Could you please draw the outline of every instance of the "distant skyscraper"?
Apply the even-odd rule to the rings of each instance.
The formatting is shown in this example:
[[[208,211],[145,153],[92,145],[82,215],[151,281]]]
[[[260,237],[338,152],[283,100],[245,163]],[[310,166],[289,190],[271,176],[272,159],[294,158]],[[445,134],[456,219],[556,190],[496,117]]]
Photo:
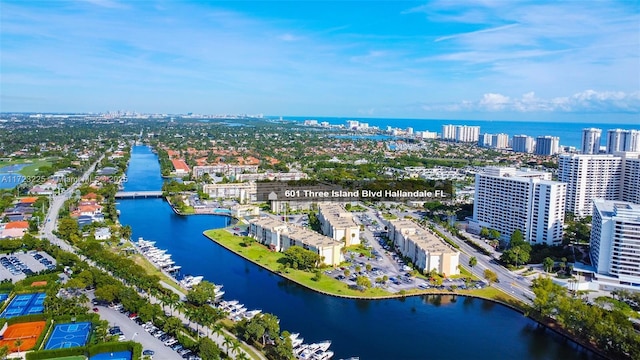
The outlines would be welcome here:
[[[551,180],[551,173],[541,172],[520,172],[513,168],[507,168],[490,167],[476,175],[473,219],[470,223],[470,229],[477,231],[482,227],[495,229],[499,231],[503,239],[508,239],[517,228],[522,232],[524,239],[534,244],[558,245],[562,242],[565,207],[566,184]]]
[[[442,125],[442,134],[441,138],[444,140],[454,140],[458,142],[477,142],[479,138],[480,128],[479,126],[453,125]]]
[[[455,140],[456,129],[455,125],[448,124],[450,125],[443,125],[442,128],[442,134],[441,138],[444,140]]]
[[[607,131],[607,153],[613,153],[621,151],[632,152],[640,152],[640,130],[635,130],[612,129]]]
[[[620,282],[634,287],[640,285],[640,257],[636,254],[640,246],[640,205],[626,202],[609,201],[598,199],[593,201],[594,206],[590,244],[590,257],[592,265],[596,268],[596,273],[615,278]]]
[[[596,154],[599,152],[601,135],[602,131],[601,129],[593,128],[584,128],[582,135],[582,143],[581,152],[584,154]]]
[[[500,134],[496,134],[492,135],[491,140],[491,146],[498,149],[506,149],[508,146],[509,141],[509,137],[507,134],[501,133]]]
[[[536,139],[535,153],[538,155],[553,155],[558,153],[559,149],[559,138],[550,136],[541,136]]]
[[[492,135],[490,134],[481,134],[479,135],[478,146],[483,147],[487,147],[491,146],[492,139]]]
[[[522,152],[529,153],[533,152],[534,148],[534,140],[532,137],[525,135],[515,135],[512,140],[512,148],[514,152]]]
[[[625,142],[624,151],[631,152],[640,152],[640,130],[627,130],[627,132],[625,138]]]
[[[640,152],[625,152],[621,153],[616,153],[622,156],[622,179],[621,200],[631,202],[636,204],[640,204]]]
[[[606,145],[607,149],[607,153],[611,154],[615,152],[622,151],[624,144],[623,134],[624,130],[620,129],[610,129],[607,133],[607,143]]]

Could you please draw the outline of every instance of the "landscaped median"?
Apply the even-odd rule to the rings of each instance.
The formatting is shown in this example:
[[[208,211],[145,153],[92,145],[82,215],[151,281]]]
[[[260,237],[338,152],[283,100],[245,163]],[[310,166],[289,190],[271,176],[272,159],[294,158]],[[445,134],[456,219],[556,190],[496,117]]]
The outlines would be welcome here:
[[[283,253],[271,251],[263,245],[255,242],[246,242],[242,236],[234,235],[225,229],[216,229],[203,232],[206,237],[238,255],[256,264],[281,276],[315,291],[329,295],[350,298],[363,298],[372,299],[395,298],[410,296],[432,294],[473,296],[502,303],[525,312],[526,306],[514,298],[494,288],[467,290],[458,290],[454,291],[433,289],[423,290],[417,289],[401,293],[392,293],[380,288],[372,288],[362,291],[351,288],[345,283],[323,274],[318,281],[314,280],[315,274],[311,272],[289,268],[283,271],[283,261],[285,257]]]

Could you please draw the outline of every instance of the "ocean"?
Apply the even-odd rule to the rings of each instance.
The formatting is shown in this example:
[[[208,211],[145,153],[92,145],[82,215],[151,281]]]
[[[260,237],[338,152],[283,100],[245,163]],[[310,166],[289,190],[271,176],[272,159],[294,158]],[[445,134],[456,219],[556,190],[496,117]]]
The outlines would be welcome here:
[[[462,120],[409,119],[379,118],[313,117],[283,117],[283,120],[296,121],[315,120],[319,122],[326,121],[333,125],[346,125],[346,120],[355,120],[367,123],[371,126],[376,126],[383,130],[388,126],[403,129],[411,127],[416,131],[428,131],[441,133],[443,125],[451,124],[458,125],[480,126],[480,134],[488,133],[490,134],[505,133],[511,136],[523,134],[534,137],[549,135],[559,137],[561,146],[572,146],[577,148],[581,147],[582,128],[597,128],[602,129],[601,146],[606,146],[606,134],[608,129],[633,129],[640,130],[640,124],[636,125],[609,123],[575,123],[516,121],[496,121]]]

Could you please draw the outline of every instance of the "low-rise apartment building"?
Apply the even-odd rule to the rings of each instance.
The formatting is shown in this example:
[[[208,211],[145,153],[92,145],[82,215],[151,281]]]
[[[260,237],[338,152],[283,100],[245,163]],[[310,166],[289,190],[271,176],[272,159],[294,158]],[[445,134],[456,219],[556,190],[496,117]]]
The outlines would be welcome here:
[[[435,270],[439,273],[448,276],[459,274],[459,252],[446,243],[432,232],[409,220],[402,219],[390,221],[388,227],[389,238],[394,244],[403,256],[408,257],[416,267],[426,273]]]
[[[207,184],[203,185],[203,192],[209,195],[210,198],[217,199],[237,199],[241,203],[246,203],[255,202],[257,198],[257,188],[255,183],[246,183],[225,183]]]
[[[283,222],[272,218],[265,217],[250,221],[249,234],[263,244],[267,246],[274,251],[284,251],[293,246],[299,246],[316,253],[320,256],[322,263],[329,265],[337,265],[344,261],[342,251],[343,243],[306,228],[292,224]]]
[[[344,242],[346,246],[356,245],[360,243],[360,227],[354,220],[351,212],[347,211],[343,205],[338,203],[318,203],[318,219],[320,223],[322,233],[338,241]]]

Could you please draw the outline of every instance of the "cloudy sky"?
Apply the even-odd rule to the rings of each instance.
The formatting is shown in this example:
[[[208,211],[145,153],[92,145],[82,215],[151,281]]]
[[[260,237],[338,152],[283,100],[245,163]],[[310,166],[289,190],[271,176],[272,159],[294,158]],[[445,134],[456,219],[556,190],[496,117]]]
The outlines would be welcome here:
[[[409,2],[395,1],[156,1],[152,0],[0,1],[0,111],[100,112],[118,110],[159,113],[256,114],[291,116],[329,116],[520,120],[593,120],[640,123],[640,1],[448,1]]]

